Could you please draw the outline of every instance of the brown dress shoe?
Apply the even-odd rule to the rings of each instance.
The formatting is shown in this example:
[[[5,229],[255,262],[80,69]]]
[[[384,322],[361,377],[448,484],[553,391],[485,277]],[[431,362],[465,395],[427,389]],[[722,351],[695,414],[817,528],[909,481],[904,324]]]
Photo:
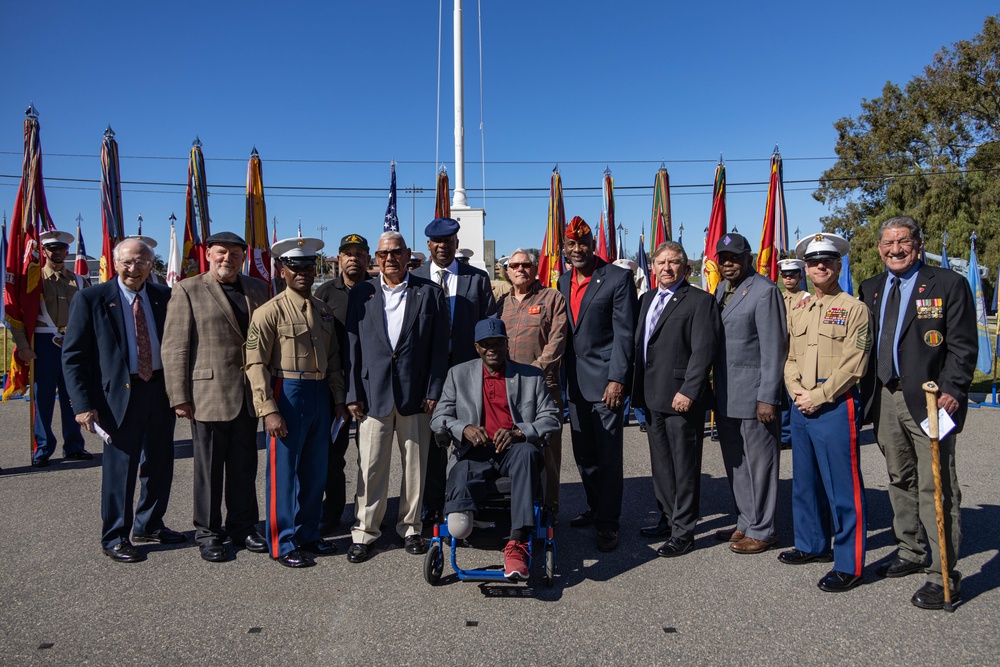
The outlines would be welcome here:
[[[763,552],[769,549],[775,543],[772,541],[764,541],[749,537],[744,537],[740,541],[730,544],[730,550],[739,554],[754,554]]]
[[[735,529],[724,529],[716,531],[715,535],[718,540],[724,542],[738,542],[745,538],[745,532]]]

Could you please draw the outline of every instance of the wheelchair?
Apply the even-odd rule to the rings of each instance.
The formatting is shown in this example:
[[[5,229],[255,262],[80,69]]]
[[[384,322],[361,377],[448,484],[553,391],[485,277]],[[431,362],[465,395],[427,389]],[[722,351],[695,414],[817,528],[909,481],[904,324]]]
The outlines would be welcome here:
[[[511,480],[507,477],[500,477],[490,481],[482,500],[477,503],[478,508],[473,532],[465,541],[454,538],[449,532],[446,516],[440,524],[435,524],[424,562],[424,577],[429,585],[436,585],[442,577],[446,558],[445,547],[450,548],[450,564],[460,581],[478,581],[489,582],[510,581],[505,577],[503,567],[488,567],[476,569],[464,569],[459,566],[457,553],[460,547],[485,546],[492,539],[494,546],[510,527],[510,500]],[[528,542],[529,570],[533,567],[536,542],[541,543],[543,554],[542,581],[546,587],[552,587],[554,583],[556,557],[552,513],[536,498],[533,504],[535,524]],[[442,442],[449,437],[445,434],[437,436],[439,443],[444,446],[451,443]],[[479,536],[486,532],[486,544],[481,538],[473,540],[478,531]]]

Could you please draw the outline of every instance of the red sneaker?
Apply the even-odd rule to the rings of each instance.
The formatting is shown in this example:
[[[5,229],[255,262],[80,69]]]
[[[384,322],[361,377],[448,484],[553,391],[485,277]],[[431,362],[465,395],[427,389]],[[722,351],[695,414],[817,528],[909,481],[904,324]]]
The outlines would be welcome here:
[[[527,542],[518,542],[514,540],[510,540],[504,549],[504,569],[506,578],[513,581],[519,580],[527,580],[529,576],[529,555]]]

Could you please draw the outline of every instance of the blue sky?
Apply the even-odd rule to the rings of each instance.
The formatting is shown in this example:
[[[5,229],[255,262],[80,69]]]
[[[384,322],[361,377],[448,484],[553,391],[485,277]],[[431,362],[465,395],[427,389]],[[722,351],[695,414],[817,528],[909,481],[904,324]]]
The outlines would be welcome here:
[[[0,175],[20,174],[23,112],[30,100],[39,110],[49,208],[57,227],[73,231],[80,212],[90,255],[99,248],[100,208],[98,184],[62,182],[55,178],[99,179],[102,132],[109,123],[118,135],[122,180],[171,183],[177,186],[123,185],[126,231],[134,234],[137,214],[165,255],[171,211],[183,221],[187,156],[196,135],[203,141],[213,230],[244,231],[244,189],[249,152],[256,145],[263,161],[268,218],[277,217],[279,236],[293,236],[300,217],[306,236],[323,224],[327,242],[354,231],[374,239],[381,230],[391,159],[397,159],[400,227],[409,239],[413,210],[406,185],[426,189],[414,202],[418,249],[423,246],[422,227],[433,217],[434,157],[448,166],[453,181],[452,2],[444,2],[440,139],[435,152],[439,3],[420,0],[309,3],[237,2],[108,3],[40,1],[0,5]],[[711,3],[492,0],[483,3],[482,32],[486,188],[544,188],[538,192],[486,192],[486,238],[496,239],[498,255],[519,246],[540,246],[546,219],[549,175],[558,162],[565,187],[599,187],[606,164],[619,186],[647,186],[646,191],[617,191],[617,217],[629,230],[628,251],[635,252],[640,225],[648,229],[654,173],[663,160],[670,171],[675,226],[684,223],[684,243],[691,257],[700,257],[709,216],[714,162],[724,154],[729,184],[767,181],[769,155],[777,142],[785,159],[785,181],[817,179],[834,157],[834,120],[858,113],[860,100],[877,96],[888,79],[902,84],[923,69],[941,47],[977,34],[996,2],[933,3],[929,2]],[[472,206],[482,206],[477,4],[465,0],[466,184]],[[729,187],[729,224],[758,244],[767,186]],[[811,198],[814,183],[786,185],[790,229],[814,233],[826,209]],[[596,224],[601,207],[600,191],[567,192],[566,212]],[[0,207],[11,215],[18,180],[0,177]],[[379,188],[383,191],[291,192],[277,186]]]

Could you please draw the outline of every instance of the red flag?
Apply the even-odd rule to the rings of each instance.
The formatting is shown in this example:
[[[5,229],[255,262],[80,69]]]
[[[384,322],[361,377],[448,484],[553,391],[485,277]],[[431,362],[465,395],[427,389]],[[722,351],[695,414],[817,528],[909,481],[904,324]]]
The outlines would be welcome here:
[[[39,235],[41,229],[48,230],[54,229],[47,207],[42,177],[42,161],[37,114],[33,106],[29,106],[24,126],[24,155],[21,181],[16,197],[11,223],[6,262],[6,279],[4,287],[5,314],[9,328],[23,328],[28,340],[32,341],[39,310],[42,291],[40,270],[45,256],[40,252]],[[2,395],[3,402],[13,395],[23,395],[29,384],[29,364],[22,363],[16,354],[12,354],[9,371]]]
[[[600,216],[597,246],[595,254],[602,259],[607,262],[609,261],[608,256],[608,245],[605,233],[604,218],[603,211]]]
[[[266,209],[262,180],[262,165],[255,146],[252,151],[248,166],[246,200],[246,239],[248,246],[246,262],[246,274],[264,281],[273,288],[271,269],[270,245],[267,238]]]
[[[105,282],[115,276],[113,256],[113,247],[124,239],[124,232],[118,151],[118,147],[113,130],[109,125],[105,131],[101,152],[101,191],[102,231],[103,235],[100,264],[100,282]]]
[[[553,170],[550,182],[550,195],[547,226],[543,240],[539,262],[539,271],[538,278],[543,286],[557,288],[558,277],[563,271],[562,249],[563,241],[563,232],[565,225],[565,215],[563,199],[561,178],[557,166]]]
[[[713,201],[710,220],[707,232],[702,264],[702,287],[707,291],[714,294],[721,279],[718,263],[718,255],[716,248],[718,242],[726,232],[727,227],[725,194],[726,190],[725,166],[721,159],[716,170],[713,191]]]
[[[756,263],[756,271],[762,275],[766,275],[773,281],[777,281],[778,275],[777,253],[775,248],[776,228],[776,208],[775,204],[778,197],[779,181],[779,173],[778,168],[781,162],[776,162],[772,156],[765,214],[762,227],[762,233],[760,247]]]
[[[435,203],[435,218],[451,218],[450,201],[450,186],[448,174],[443,164],[439,170],[437,179]]]
[[[625,249],[618,247],[616,235],[616,221],[614,197],[614,183],[610,168],[605,168],[602,186],[603,202],[603,217],[606,221],[608,226],[607,249],[606,261],[613,262],[620,258],[625,256]]]

